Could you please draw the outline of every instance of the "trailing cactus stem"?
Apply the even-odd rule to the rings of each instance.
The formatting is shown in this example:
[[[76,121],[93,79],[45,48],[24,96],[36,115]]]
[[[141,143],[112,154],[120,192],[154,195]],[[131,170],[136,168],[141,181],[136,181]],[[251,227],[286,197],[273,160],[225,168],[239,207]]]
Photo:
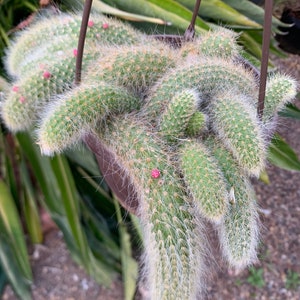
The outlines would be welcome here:
[[[219,165],[224,175],[228,185],[227,189],[231,191],[231,196],[229,202],[228,209],[222,221],[219,226],[219,235],[223,253],[230,265],[238,269],[241,269],[255,262],[257,258],[256,251],[258,244],[258,234],[259,230],[258,225],[258,217],[256,200],[254,191],[250,181],[231,154],[217,139],[211,138],[206,143],[211,150]]]
[[[187,136],[191,137],[195,137],[199,135],[202,132],[206,130],[206,125],[208,122],[207,118],[208,118],[205,114],[199,111],[196,111],[191,117],[189,120],[185,131]]]
[[[193,141],[186,141],[182,147],[179,157],[180,165],[184,180],[197,208],[204,217],[214,222],[220,222],[224,215],[227,209],[228,201],[229,197],[224,177],[217,163],[206,147],[199,142]]]
[[[209,31],[204,35],[203,35],[195,41],[183,45],[181,49],[181,55],[184,57],[194,55],[201,55],[209,57],[217,57],[232,60],[237,57],[240,51],[241,51],[241,47],[236,43],[237,34],[233,31],[223,28],[219,28],[214,30]]]
[[[266,122],[276,115],[279,111],[283,109],[285,105],[291,101],[296,96],[297,90],[297,84],[295,80],[288,76],[284,75],[276,74],[271,77],[267,82],[265,100],[264,104],[264,108],[263,121]]]
[[[49,62],[47,66],[35,69],[25,77],[15,83],[10,93],[3,103],[2,110],[2,116],[5,123],[8,128],[13,131],[28,130],[38,118],[37,116],[43,106],[53,95],[61,93],[71,86],[75,75],[74,71],[76,62],[75,58],[70,49],[70,55],[66,56],[62,59]],[[85,56],[86,59],[85,66],[91,58],[91,56]]]
[[[24,57],[24,58],[18,67],[18,77],[27,77],[30,72],[39,68],[46,68],[49,64],[53,64],[53,61],[63,60],[66,56],[66,53],[70,52],[70,56],[74,55],[73,51],[76,49],[78,42],[78,38],[73,36],[60,36],[54,37],[51,41],[39,47],[34,51],[28,55]]]
[[[261,124],[256,114],[256,109],[254,109],[250,103],[253,101],[244,95],[243,96],[231,91],[226,93],[221,93],[217,95],[211,105],[212,127],[216,133],[236,158],[243,169],[250,174],[258,177],[265,164],[266,154],[266,147]]]
[[[166,109],[162,115],[160,122],[160,132],[167,140],[171,142],[183,136],[188,125],[190,119],[192,115],[196,112],[199,99],[198,93],[193,90],[184,90],[173,97]]]
[[[177,91],[181,91],[185,89],[195,89],[203,95],[212,95],[221,90],[226,90],[230,89],[240,91],[255,98],[257,93],[256,88],[256,84],[251,74],[247,72],[244,68],[224,60],[215,58],[212,60],[204,59],[194,62],[190,62],[172,70],[166,73],[151,90],[148,97],[144,111],[149,117],[154,118],[158,116],[169,102],[175,95]]]
[[[12,76],[17,76],[19,73],[19,66],[22,65],[22,61],[29,55],[33,55],[34,52],[39,50],[41,46],[52,42],[53,38],[68,36],[71,38],[78,39],[78,34],[80,29],[82,16],[81,14],[73,15],[60,14],[40,20],[20,34],[12,44],[7,53],[6,67]],[[86,38],[87,41],[98,41],[104,44],[131,44],[135,43],[141,39],[142,35],[129,26],[119,21],[107,18],[100,14],[91,14],[89,24],[87,31]]]
[[[195,300],[201,286],[201,277],[203,269],[202,254],[203,242],[198,220],[197,224],[191,208],[186,200],[181,182],[169,158],[161,147],[161,142],[153,133],[148,133],[142,124],[133,122],[129,117],[125,117],[123,121],[114,121],[105,134],[100,134],[100,138],[106,143],[108,148],[115,154],[119,165],[122,165],[137,191],[140,199],[139,212],[145,236],[146,266],[145,272],[149,286],[150,299],[186,299]]]
[[[85,133],[96,127],[98,121],[113,113],[122,113],[134,110],[139,108],[140,102],[138,98],[134,97],[122,88],[109,85],[102,82],[93,85],[83,85],[62,96],[62,97],[45,108],[45,114],[40,125],[38,132],[39,145],[43,154],[51,155],[55,152],[60,152],[79,141]]]
[[[125,86],[126,87],[137,93],[145,92],[145,90],[150,86],[170,68],[175,66],[175,58],[174,51],[166,46],[156,42],[154,45],[149,44],[136,46],[124,46],[116,48],[107,48],[105,51],[107,54],[97,62],[87,75],[89,79],[106,81]]]

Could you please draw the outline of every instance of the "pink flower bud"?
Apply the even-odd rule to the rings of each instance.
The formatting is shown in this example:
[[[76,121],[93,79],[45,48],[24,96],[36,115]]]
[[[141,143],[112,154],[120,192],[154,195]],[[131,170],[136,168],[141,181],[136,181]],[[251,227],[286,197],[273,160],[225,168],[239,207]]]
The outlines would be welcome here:
[[[51,77],[51,73],[48,71],[44,71],[43,75],[44,79],[49,79]]]
[[[109,24],[107,23],[103,23],[102,26],[103,29],[105,29],[109,28]]]
[[[19,91],[19,87],[17,86],[13,86],[12,89],[13,92],[18,92]]]
[[[91,20],[89,20],[88,23],[88,27],[93,27],[94,26],[94,22]]]
[[[155,179],[158,179],[159,178],[161,174],[159,170],[157,169],[153,169],[151,172],[151,177]]]

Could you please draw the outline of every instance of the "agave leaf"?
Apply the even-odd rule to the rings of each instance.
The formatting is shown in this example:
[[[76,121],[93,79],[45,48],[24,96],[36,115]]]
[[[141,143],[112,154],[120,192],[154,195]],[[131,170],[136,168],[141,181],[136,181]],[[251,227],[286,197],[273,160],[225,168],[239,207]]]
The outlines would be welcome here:
[[[285,117],[296,119],[296,120],[300,120],[300,109],[296,106],[292,104],[288,104],[284,109],[284,110],[279,113],[280,116]]]
[[[138,14],[129,13],[108,5],[100,0],[96,0],[93,4],[93,8],[98,11],[102,13],[113,15],[120,18],[131,21],[140,22],[142,21],[147,22],[163,25],[168,24],[163,20],[159,18],[153,18],[146,16]]]
[[[261,61],[262,55],[262,51],[261,44],[256,41],[248,32],[242,32],[239,37],[239,41],[242,43],[243,47],[255,57],[259,59],[259,61]]]
[[[50,212],[52,217],[61,216],[65,214],[63,206],[59,202],[60,197],[61,197],[57,182],[55,175],[52,170],[50,162],[50,158],[45,156],[41,156],[40,152],[38,148],[34,143],[30,135],[24,132],[21,132],[16,134],[17,139],[20,145],[21,150],[30,163],[33,170],[35,176],[40,186],[44,196],[47,208]]]
[[[111,283],[112,276],[107,267],[98,261],[96,259],[90,249],[80,221],[79,198],[73,177],[67,161],[65,157],[61,155],[56,155],[51,161],[52,168],[56,176],[61,193],[61,204],[64,206],[69,226],[79,252],[81,260],[87,272],[95,277],[95,279],[107,286]]]
[[[4,270],[7,277],[12,285],[13,288],[22,299],[31,299],[30,294],[30,285],[32,281],[32,275],[23,232],[19,217],[19,215],[12,196],[9,191],[8,187],[3,180],[0,180],[0,233],[1,231],[0,240],[0,259],[1,265]]]
[[[272,140],[272,141],[269,147],[268,158],[269,161],[274,165],[281,168],[288,170],[296,171],[300,171],[300,161],[293,149],[286,143],[282,137],[277,134],[276,134]]]
[[[117,217],[119,224],[119,228],[121,247],[122,274],[123,278],[124,286],[124,300],[130,300],[134,299],[134,295],[136,290],[136,286],[138,275],[138,266],[137,262],[133,259],[131,249],[130,235],[129,234],[122,218],[120,206],[116,198],[114,202],[115,204]]]
[[[2,295],[4,289],[7,282],[7,277],[2,267],[1,266],[1,262],[0,265],[0,295]]]
[[[191,21],[193,13],[193,11],[187,8],[176,1],[172,0],[167,0],[163,1],[157,0],[146,0],[164,9],[165,10],[177,15],[188,21]],[[209,26],[199,17],[198,16],[195,23],[197,27],[198,26],[207,30],[209,29]]]
[[[29,174],[25,164],[24,158],[20,164],[20,172],[24,190],[23,191],[22,208],[24,212],[25,222],[26,220],[26,226],[32,243],[37,244],[42,243],[43,237],[41,225],[41,221],[39,215],[38,207],[37,206],[35,192],[31,182]]]
[[[13,198],[9,191],[8,187],[3,180],[0,180],[0,216],[4,228],[2,228],[7,235],[9,239],[13,249],[14,253],[17,254],[16,259],[23,275],[31,281],[32,277],[25,241],[24,236],[18,212]]]
[[[190,19],[188,20],[179,15],[175,12],[166,10],[161,6],[162,2],[161,1],[157,4],[152,3],[146,0],[114,0],[110,1],[106,0],[105,1],[111,4],[112,3],[120,9],[133,12],[133,13],[146,15],[152,17],[160,18],[166,21],[166,22],[177,30],[172,30],[178,33],[183,32],[187,29],[190,23]],[[199,23],[200,21],[198,18],[198,25],[194,27],[197,32],[201,32],[208,29],[208,25],[203,22]],[[186,14],[186,9],[182,13]],[[167,26],[163,28],[167,31]]]
[[[73,178],[66,161],[62,156],[51,158],[45,156],[41,156],[36,145],[33,142],[31,136],[27,133],[17,133],[18,142],[22,145],[21,149],[30,163],[35,175],[44,195],[45,205],[51,216],[54,221],[63,232],[65,240],[74,260],[78,263],[83,265],[88,273],[94,277],[98,282],[107,286],[110,284],[113,276],[112,271],[94,257],[89,247],[82,229],[80,221],[78,197]]]
[[[232,7],[238,11],[242,14],[246,16],[250,19],[254,21],[263,26],[264,20],[264,15],[265,13],[263,8],[259,6],[248,0],[223,0],[223,2],[224,2]],[[277,27],[279,26],[282,27],[291,27],[291,25],[282,22],[277,18],[274,15],[272,18],[272,30],[277,33],[280,32]]]
[[[199,15],[205,19],[209,18],[219,22],[222,21],[227,25],[231,27],[235,25],[241,26],[247,28],[253,28],[260,29],[261,25],[254,21],[250,19],[222,1],[220,0],[202,0],[199,11]],[[179,0],[177,1],[191,10],[195,9],[194,8],[195,2],[194,0]]]
[[[15,259],[15,253],[12,252],[7,239],[3,239],[3,235],[0,240],[0,264],[1,268],[5,274],[6,277],[14,291],[22,300],[30,300],[32,299],[30,291],[30,287],[31,281],[28,281],[28,279],[21,275],[21,273],[17,263]],[[2,224],[0,224],[0,229],[2,229]]]

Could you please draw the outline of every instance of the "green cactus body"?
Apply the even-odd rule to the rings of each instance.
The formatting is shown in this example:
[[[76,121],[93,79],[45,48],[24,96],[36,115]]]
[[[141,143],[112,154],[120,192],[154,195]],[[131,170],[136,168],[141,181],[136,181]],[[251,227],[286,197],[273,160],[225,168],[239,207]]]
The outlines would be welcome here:
[[[202,60],[199,62],[191,62],[186,65],[176,68],[167,73],[154,87],[150,93],[144,110],[151,118],[155,118],[160,114],[162,110],[174,96],[177,91],[181,91],[184,89],[197,89],[201,94],[206,95],[214,94],[217,90],[234,89],[244,92],[245,94],[256,95],[256,87],[255,82],[251,74],[246,71],[241,67],[237,66],[232,63],[215,58],[212,60]]]
[[[256,110],[249,104],[250,100],[245,96],[237,94],[234,92],[229,92],[225,93],[221,93],[215,97],[211,104],[211,112],[212,126],[217,135],[219,136],[238,161],[241,167],[247,172],[258,177],[265,164],[266,154],[266,147],[262,129],[261,123],[256,115]]]
[[[134,97],[122,88],[109,85],[102,82],[89,86],[83,85],[74,89],[70,92],[63,95],[57,102],[49,103],[49,107],[45,107],[45,115],[38,131],[39,144],[44,154],[51,155],[55,152],[60,152],[74,144],[81,139],[82,135],[88,131],[96,127],[98,121],[113,113],[120,113],[133,110],[139,108],[140,102],[138,98]]]
[[[185,57],[192,55],[203,55],[209,57],[216,57],[228,59],[234,60],[233,59],[238,56],[238,55],[241,50],[236,41],[237,34],[230,30],[224,28],[220,28],[215,30],[209,31],[201,36],[195,41],[186,44],[182,47],[180,51],[182,56]]]
[[[37,118],[37,114],[45,102],[49,100],[51,96],[62,92],[71,85],[74,78],[75,58],[73,57],[68,57],[47,68],[43,69],[37,68],[26,77],[16,82],[7,98],[4,102],[2,108],[2,116],[6,126],[13,131],[28,130],[33,124],[33,123]]]
[[[53,64],[53,61],[63,60],[67,52],[74,55],[73,51],[77,48],[78,38],[70,36],[60,36],[58,37],[54,37],[52,41],[46,44],[39,47],[34,51],[25,57],[20,63],[18,67],[18,77],[27,77],[30,72],[35,69],[40,68],[46,68],[48,63]]]
[[[9,49],[7,55],[7,60],[6,64],[9,72],[12,76],[17,76],[19,73],[19,66],[25,57],[43,45],[50,43],[54,37],[68,36],[71,38],[78,39],[79,32],[81,24],[82,15],[71,15],[61,14],[61,15],[41,20],[40,20],[21,33]],[[91,14],[86,37],[87,40],[99,41],[103,44],[131,44],[136,42],[140,39],[141,35],[129,26],[115,20],[105,18],[103,15]]]
[[[109,53],[103,58],[101,58],[87,76],[97,80],[103,80],[116,83],[116,84],[123,85],[137,93],[145,92],[145,89],[152,85],[166,70],[175,65],[175,58],[174,51],[165,45],[156,43],[153,45],[148,44],[133,47],[129,46],[125,46],[117,48],[112,48],[105,50]]]
[[[288,76],[284,75],[276,74],[269,78],[267,82],[265,99],[264,106],[263,121],[266,122],[272,118],[278,112],[283,109],[285,105],[289,102],[296,96],[297,92],[297,84],[295,80]]]
[[[63,92],[70,88],[73,84],[75,73],[76,60],[73,54],[73,50],[69,48],[69,52],[65,53],[64,57],[49,62],[34,69],[25,77],[15,83],[10,93],[5,100],[2,107],[2,116],[6,126],[12,131],[19,131],[28,130],[38,118],[38,114],[42,108],[49,100],[52,96]],[[92,53],[85,53],[83,67],[83,72],[90,62],[95,57],[96,53],[90,52]]]
[[[258,234],[259,230],[258,225],[258,219],[257,206],[255,198],[255,193],[251,184],[248,178],[241,169],[233,157],[223,145],[215,139],[210,139],[208,144],[222,171],[228,184],[228,190],[232,190],[232,193],[227,212],[219,227],[219,235],[223,252],[230,265],[239,269],[244,268],[257,260],[256,252],[258,241]]]
[[[187,136],[191,137],[195,137],[199,135],[202,132],[206,130],[207,118],[207,116],[203,113],[199,111],[196,111],[190,118],[187,124],[187,126],[185,132]]]
[[[197,109],[197,106],[199,101],[199,97],[198,93],[192,90],[185,90],[175,95],[166,108],[162,115],[159,123],[160,131],[161,135],[171,142],[183,136],[184,134],[190,119]]]
[[[101,134],[101,138],[112,152],[116,153],[116,159],[130,177],[139,194],[140,202],[139,212],[145,236],[146,268],[145,272],[148,279],[150,298],[154,300],[159,299],[164,300],[185,299],[194,300],[199,290],[200,280],[203,269],[202,258],[203,241],[198,222],[193,218],[192,209],[186,201],[183,188],[170,159],[162,149],[160,140],[152,133],[147,132],[142,124],[136,123],[125,117],[123,121],[115,121],[105,135]]]
[[[219,222],[223,217],[227,210],[228,198],[229,198],[225,179],[217,163],[206,147],[199,142],[193,141],[186,141],[181,150],[179,158],[180,166],[184,180],[197,208],[203,216],[212,221]]]

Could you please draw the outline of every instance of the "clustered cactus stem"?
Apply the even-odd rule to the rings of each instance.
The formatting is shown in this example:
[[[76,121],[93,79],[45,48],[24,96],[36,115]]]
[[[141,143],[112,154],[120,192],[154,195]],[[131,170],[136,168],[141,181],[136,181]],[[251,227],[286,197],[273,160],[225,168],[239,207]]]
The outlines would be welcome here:
[[[258,91],[257,76],[245,68],[245,64],[241,61],[242,49],[236,44],[236,34],[226,29],[212,30],[191,42],[187,42],[180,48],[174,48],[132,29],[129,25],[93,13],[88,23],[85,55],[83,59],[82,82],[76,87],[74,83],[75,60],[74,37],[79,31],[79,15],[62,15],[40,20],[17,36],[13,44],[7,51],[7,68],[13,78],[11,87],[1,104],[1,115],[6,126],[12,131],[28,130],[34,133],[43,154],[53,155],[84,141],[94,152],[105,177],[122,204],[139,217],[145,238],[145,278],[151,299],[197,299],[203,290],[203,281],[205,277],[205,255],[206,249],[204,219],[212,223],[218,232],[222,252],[229,265],[236,268],[243,268],[255,262],[259,231],[256,197],[250,179],[258,176],[264,170],[270,134],[269,126],[274,127],[277,113],[294,98],[297,86],[295,80],[286,75],[274,74],[267,79],[265,114],[261,120],[256,111]]]

